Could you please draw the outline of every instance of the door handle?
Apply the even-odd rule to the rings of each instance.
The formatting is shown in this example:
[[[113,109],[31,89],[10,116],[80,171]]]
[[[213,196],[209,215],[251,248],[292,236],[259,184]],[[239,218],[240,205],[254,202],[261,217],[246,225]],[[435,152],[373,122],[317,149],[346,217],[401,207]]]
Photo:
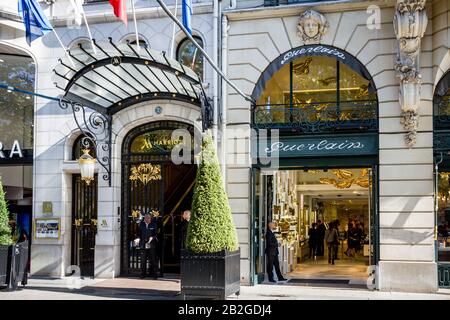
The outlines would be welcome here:
[[[74,222],[76,228],[81,227],[83,220],[84,219],[75,219]]]

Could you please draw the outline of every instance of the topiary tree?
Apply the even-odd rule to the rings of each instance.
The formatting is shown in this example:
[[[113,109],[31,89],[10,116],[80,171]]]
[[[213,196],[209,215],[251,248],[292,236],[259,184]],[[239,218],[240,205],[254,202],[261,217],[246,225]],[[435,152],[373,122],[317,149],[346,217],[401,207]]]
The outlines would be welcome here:
[[[186,246],[189,251],[196,253],[213,253],[225,250],[234,251],[238,249],[238,243],[236,229],[232,217],[227,195],[222,180],[219,163],[211,135],[209,131],[202,140],[201,160],[197,171],[196,182],[194,190],[191,217],[188,227]]]
[[[7,245],[12,244],[11,231],[9,224],[9,214],[5,198],[5,194],[3,189],[3,185],[0,179],[0,245]]]

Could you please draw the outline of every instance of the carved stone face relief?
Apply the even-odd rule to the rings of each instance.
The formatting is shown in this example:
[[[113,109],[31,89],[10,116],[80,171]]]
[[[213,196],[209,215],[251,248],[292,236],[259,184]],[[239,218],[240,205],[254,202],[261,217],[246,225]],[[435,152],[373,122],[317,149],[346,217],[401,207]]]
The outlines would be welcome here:
[[[298,32],[297,33],[302,39],[305,44],[315,44],[320,43],[322,37],[326,32],[329,26],[325,16],[318,12],[313,10],[308,10],[301,14],[299,23],[297,28]]]

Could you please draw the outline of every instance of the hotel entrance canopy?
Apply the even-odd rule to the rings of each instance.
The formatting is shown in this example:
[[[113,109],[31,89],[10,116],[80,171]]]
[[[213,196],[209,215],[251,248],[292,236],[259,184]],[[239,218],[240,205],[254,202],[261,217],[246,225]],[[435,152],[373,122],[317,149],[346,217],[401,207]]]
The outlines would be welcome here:
[[[168,58],[164,52],[160,52],[144,47],[137,48],[136,45],[126,44],[114,44],[110,37],[109,42],[98,44],[95,40],[96,54],[92,48],[86,48],[82,45],[68,53],[72,61],[67,57],[60,59],[60,63],[54,70],[56,77],[55,85],[65,92],[64,98],[84,105],[103,114],[112,115],[129,106],[144,101],[159,99],[169,99],[187,102],[201,107],[203,103],[210,105],[203,88],[202,83],[194,71],[174,60]]]
[[[211,99],[206,96],[201,80],[194,71],[174,60],[168,58],[164,52],[159,52],[144,46],[138,47],[129,43],[125,44],[115,44],[110,37],[109,42],[100,43],[93,41],[95,48],[88,48],[80,44],[77,48],[70,50],[55,68],[55,86],[65,92],[59,101],[62,109],[71,109],[76,123],[79,129],[85,137],[83,144],[87,149],[91,144],[95,146],[98,163],[105,169],[104,180],[108,180],[111,186],[111,148],[113,115],[129,106],[149,100],[176,100],[198,106],[201,110],[203,131],[209,128],[213,125],[213,111]]]

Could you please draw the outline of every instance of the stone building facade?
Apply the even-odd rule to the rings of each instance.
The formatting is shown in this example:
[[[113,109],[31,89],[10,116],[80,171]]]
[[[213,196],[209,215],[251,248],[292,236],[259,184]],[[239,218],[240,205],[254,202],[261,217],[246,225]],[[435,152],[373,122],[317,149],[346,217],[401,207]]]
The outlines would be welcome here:
[[[365,68],[377,92],[376,151],[370,164],[377,173],[374,177],[374,212],[376,240],[372,244],[377,255],[377,287],[381,290],[433,292],[438,288],[435,200],[435,182],[433,142],[433,101],[435,89],[450,67],[449,48],[449,0],[427,1],[300,1],[294,4],[285,4],[281,1],[250,0],[221,2],[220,14],[215,9],[216,1],[194,1],[193,29],[208,53],[215,58],[229,78],[248,96],[254,95],[260,85],[268,83],[267,70],[276,68],[276,60],[308,46],[316,46],[350,57],[359,71]],[[61,218],[61,237],[57,240],[33,239],[31,250],[31,274],[62,277],[73,262],[73,178],[80,170],[72,155],[74,145],[80,133],[70,110],[62,110],[57,102],[36,96],[34,115],[33,218]],[[243,284],[256,284],[256,261],[264,256],[255,240],[261,235],[255,229],[255,168],[251,152],[256,143],[251,133],[254,128],[254,106],[215,76],[211,67],[204,61],[204,86],[207,95],[213,97],[218,107],[218,132],[216,136],[230,203],[238,233],[241,252],[241,278]],[[98,168],[97,218],[98,230],[95,236],[94,276],[107,278],[121,275],[122,236],[123,202],[124,197],[122,164],[123,142],[129,133],[142,125],[155,122],[174,121],[191,125],[196,131],[201,131],[201,110],[188,103],[166,99],[141,102],[113,114],[111,187],[101,177],[104,169]],[[36,64],[35,91],[55,98],[63,93],[54,86],[55,77],[53,70],[65,54],[52,34],[35,41],[30,48],[25,41],[24,29],[17,15],[14,0],[0,5],[0,51],[31,56]],[[170,52],[172,23],[152,1],[138,1],[136,10],[139,35],[153,50]],[[130,16],[128,28],[116,20],[107,2],[93,2],[84,6],[94,38],[98,41],[108,41],[109,36],[116,43],[134,39],[134,28]],[[80,41],[88,39],[85,25],[78,29],[67,26],[70,14],[67,1],[58,1],[51,4],[41,3],[65,46],[70,48]],[[310,33],[298,23],[308,9],[314,12],[316,32]],[[180,44],[185,37],[178,29],[174,44]],[[44,202],[52,202],[52,213],[44,213]],[[299,159],[298,168],[304,167]]]

